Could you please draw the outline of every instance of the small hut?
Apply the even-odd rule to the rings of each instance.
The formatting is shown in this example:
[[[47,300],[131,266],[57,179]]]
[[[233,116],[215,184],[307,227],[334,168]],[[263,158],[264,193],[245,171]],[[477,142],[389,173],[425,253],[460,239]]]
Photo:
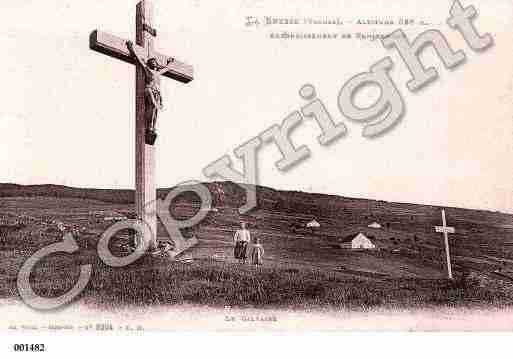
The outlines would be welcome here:
[[[339,240],[339,244],[340,248],[357,250],[355,249],[366,250],[371,250],[376,249],[376,245],[364,234],[360,232],[360,233],[351,234]]]
[[[320,228],[321,226],[319,222],[315,219],[313,219],[313,220],[307,223],[306,226],[308,228]]]
[[[368,228],[376,229],[380,229],[382,228],[381,224],[377,223],[378,222],[374,222],[370,224],[369,223]]]

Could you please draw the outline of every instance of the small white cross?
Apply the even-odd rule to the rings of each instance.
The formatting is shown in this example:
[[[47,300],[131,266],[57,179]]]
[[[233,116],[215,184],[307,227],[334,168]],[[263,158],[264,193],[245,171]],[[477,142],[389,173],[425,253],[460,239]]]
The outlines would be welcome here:
[[[447,265],[448,278],[453,280],[452,272],[449,246],[448,235],[449,233],[453,234],[455,233],[455,229],[456,228],[447,226],[446,220],[445,211],[446,210],[442,209],[442,221],[443,225],[441,226],[435,226],[435,231],[439,233],[443,233],[444,236],[445,246]]]

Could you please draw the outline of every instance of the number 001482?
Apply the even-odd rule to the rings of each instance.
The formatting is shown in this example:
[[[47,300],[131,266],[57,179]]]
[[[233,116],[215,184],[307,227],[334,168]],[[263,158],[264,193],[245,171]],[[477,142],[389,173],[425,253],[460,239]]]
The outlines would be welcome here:
[[[15,352],[44,352],[45,350],[45,345],[43,344],[14,344],[13,348]]]

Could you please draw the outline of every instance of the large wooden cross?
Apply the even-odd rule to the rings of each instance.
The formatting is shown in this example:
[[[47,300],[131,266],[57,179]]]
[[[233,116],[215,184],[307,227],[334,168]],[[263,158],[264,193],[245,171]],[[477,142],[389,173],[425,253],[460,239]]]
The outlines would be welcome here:
[[[449,233],[453,234],[455,233],[455,229],[456,228],[447,226],[446,220],[445,211],[446,210],[442,209],[442,226],[435,226],[435,231],[439,233],[443,233],[445,245],[446,259],[448,278],[453,280],[452,272],[450,254],[448,236]]]
[[[141,66],[136,66],[136,103],[135,156],[136,160],[135,173],[135,181],[136,185],[135,198],[136,211],[138,219],[146,222],[151,233],[145,233],[143,240],[150,241],[149,248],[154,249],[157,244],[156,194],[155,171],[155,145],[147,144],[145,138],[147,122],[145,116],[145,73]],[[136,19],[136,42],[133,46],[134,52],[143,59],[154,58],[161,64],[166,64],[171,57],[154,51],[154,38],[158,34],[152,26],[152,7],[149,1],[143,0],[137,4]],[[136,64],[136,59],[131,54],[127,46],[127,40],[96,30],[90,34],[90,49],[118,59],[131,64]],[[163,76],[185,83],[190,82],[193,78],[193,70],[192,66],[173,60],[167,67],[167,71],[163,72]]]

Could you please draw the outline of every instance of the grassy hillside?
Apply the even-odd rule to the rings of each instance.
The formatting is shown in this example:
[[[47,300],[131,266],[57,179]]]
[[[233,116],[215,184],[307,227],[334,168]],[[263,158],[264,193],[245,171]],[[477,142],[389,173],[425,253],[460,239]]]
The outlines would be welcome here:
[[[451,284],[444,280],[444,260],[441,234],[434,233],[434,226],[441,224],[440,207],[397,203],[277,190],[258,186],[258,207],[248,215],[240,216],[237,209],[244,201],[244,190],[232,183],[209,183],[209,188],[213,196],[216,210],[209,213],[203,222],[184,232],[198,237],[200,244],[184,254],[194,261],[190,264],[174,264],[143,260],[124,270],[114,270],[99,264],[95,249],[100,233],[113,223],[104,220],[105,213],[133,213],[132,191],[116,190],[77,189],[59,186],[32,186],[0,185],[0,281],[0,296],[16,295],[15,286],[16,273],[25,258],[44,246],[61,240],[62,236],[52,223],[57,220],[73,228],[81,228],[77,237],[81,250],[78,254],[41,262],[35,279],[37,288],[46,294],[61,290],[71,284],[69,273],[76,272],[80,263],[93,263],[96,269],[94,279],[85,295],[105,303],[115,301],[148,304],[156,301],[165,303],[182,302],[221,305],[286,305],[297,306],[301,303],[338,306],[395,305],[494,303],[510,303],[513,278],[513,215],[493,212],[454,208],[446,208],[449,225],[456,227],[456,234],[450,236],[454,270],[459,280]],[[232,237],[241,220],[248,222],[251,232],[261,239],[266,250],[265,267],[258,269],[241,267],[234,263]],[[379,251],[352,251],[338,247],[338,240],[349,233],[364,232],[377,246]],[[171,212],[177,217],[185,218],[194,214],[198,207],[197,197],[188,193],[173,201]],[[320,229],[308,229],[304,225],[315,217],[321,225]],[[120,237],[115,247],[122,255],[124,238]],[[381,229],[367,228],[371,222],[381,223]],[[164,228],[159,226],[159,237],[167,236]],[[161,189],[158,196],[164,197],[168,190]],[[250,289],[250,284],[260,289]]]

